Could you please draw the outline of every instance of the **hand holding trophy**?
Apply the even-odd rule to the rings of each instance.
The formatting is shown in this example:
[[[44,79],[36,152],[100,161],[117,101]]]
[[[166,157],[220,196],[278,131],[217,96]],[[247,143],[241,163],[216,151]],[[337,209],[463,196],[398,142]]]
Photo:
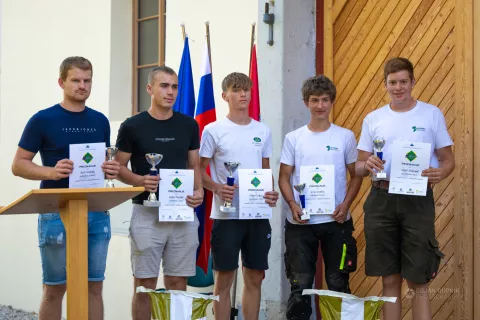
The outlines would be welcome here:
[[[115,155],[117,154],[118,148],[114,147],[107,147],[106,150],[106,154],[109,161],[114,159]],[[114,184],[112,179],[107,179],[106,188],[114,188]]]
[[[227,178],[227,185],[229,186],[233,186],[235,181],[233,174],[239,166],[241,162],[224,162],[224,165],[229,174]],[[231,202],[225,201],[223,205],[221,206],[220,207],[220,211],[228,213],[232,213],[236,212],[236,208],[231,206]]]
[[[308,213],[306,209],[306,204],[304,190],[306,186],[306,184],[304,183],[302,184],[294,185],[294,189],[298,192],[299,192],[300,204],[302,211],[301,220],[308,220],[310,219],[310,215]]]
[[[152,153],[148,153],[145,155],[147,162],[153,167],[151,168],[150,169],[150,175],[153,176],[157,176],[158,174],[158,170],[156,167],[161,161],[163,159],[163,155],[161,154]],[[157,199],[155,192],[150,192],[148,199],[144,201],[143,205],[147,207],[160,207],[160,203]]]
[[[386,142],[385,138],[381,136],[378,136],[374,138],[373,142],[375,154],[380,160],[383,160],[383,146],[384,148]],[[381,170],[377,172],[375,176],[377,180],[381,180],[386,179],[386,174],[387,173],[382,170]]]

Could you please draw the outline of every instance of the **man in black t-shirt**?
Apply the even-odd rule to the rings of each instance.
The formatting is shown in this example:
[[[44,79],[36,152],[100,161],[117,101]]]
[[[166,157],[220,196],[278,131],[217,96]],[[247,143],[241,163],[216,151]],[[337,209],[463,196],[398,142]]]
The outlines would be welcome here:
[[[159,176],[148,175],[151,167],[145,157],[145,153],[159,153],[163,155],[163,159],[157,167],[167,169],[194,169],[194,195],[186,197],[188,206],[195,208],[203,202],[203,191],[199,166],[199,130],[197,122],[192,118],[172,110],[178,93],[178,79],[176,74],[170,67],[162,66],[153,69],[149,75],[147,91],[151,97],[151,105],[149,109],[126,120],[120,127],[117,140],[118,151],[116,159],[121,165],[119,179],[129,185],[144,186],[147,191],[133,199],[133,210],[130,229],[132,269],[136,287],[140,286],[156,289],[161,260],[163,265],[164,283],[168,290],[186,290],[187,277],[195,275],[196,251],[199,243],[197,230],[199,223],[197,218],[192,222],[159,222],[158,208],[144,207],[142,202],[147,199],[149,192],[156,192],[158,199],[158,190]],[[133,320],[151,319],[149,295],[134,293],[132,307]],[[127,166],[131,162],[131,171]]]

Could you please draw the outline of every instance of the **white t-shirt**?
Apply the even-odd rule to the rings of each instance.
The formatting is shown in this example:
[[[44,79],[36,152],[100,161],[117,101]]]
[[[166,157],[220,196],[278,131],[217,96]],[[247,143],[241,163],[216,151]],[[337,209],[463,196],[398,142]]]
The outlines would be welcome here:
[[[392,145],[395,140],[429,143],[431,144],[431,154],[430,167],[439,168],[439,162],[435,150],[453,145],[453,142],[448,132],[444,117],[440,109],[435,106],[417,100],[416,106],[412,109],[406,112],[396,112],[391,109],[390,105],[386,105],[368,114],[363,122],[361,135],[357,149],[374,153],[373,141],[376,136],[383,136],[386,142],[383,148],[383,160],[385,160],[384,171],[387,173],[387,181],[390,176],[392,149]]]
[[[202,136],[200,150],[200,156],[206,158],[211,158],[210,167],[211,177],[214,182],[226,185],[228,173],[224,166],[224,162],[228,161],[241,162],[234,174],[235,182],[238,186],[238,169],[262,169],[262,158],[270,158],[272,154],[272,138],[270,129],[264,124],[252,119],[248,125],[239,125],[226,118],[207,125],[204,129]],[[238,189],[237,188],[232,202],[232,206],[238,209],[236,213],[225,213],[220,211],[220,207],[224,203],[218,195],[214,195],[212,207],[211,218],[216,219],[238,219],[239,199]]]
[[[295,198],[296,202],[299,203],[299,195],[297,191],[293,189],[293,185],[300,184],[300,170],[301,166],[325,165],[334,165],[335,171],[335,207],[343,202],[345,198],[347,190],[347,169],[346,165],[356,162],[358,152],[356,148],[356,141],[354,133],[347,129],[331,124],[330,128],[323,132],[312,132],[305,126],[287,134],[285,138],[282,150],[280,162],[290,166],[294,166],[294,171],[290,180]],[[331,215],[312,215],[307,224],[317,224],[330,222],[334,221]],[[288,211],[287,218],[290,223],[297,224],[293,219],[291,211]],[[349,212],[346,220],[350,219]]]

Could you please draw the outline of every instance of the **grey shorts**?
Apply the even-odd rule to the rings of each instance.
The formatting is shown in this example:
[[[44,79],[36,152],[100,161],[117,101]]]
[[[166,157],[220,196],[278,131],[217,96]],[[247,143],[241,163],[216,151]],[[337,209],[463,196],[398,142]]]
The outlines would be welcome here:
[[[163,274],[167,276],[189,277],[196,275],[196,252],[199,244],[198,233],[199,222],[196,216],[194,222],[158,222],[158,208],[149,208],[138,204],[134,204],[131,222],[129,231],[131,248],[131,260],[133,275],[137,278],[155,278],[159,276],[160,264],[162,261]]]

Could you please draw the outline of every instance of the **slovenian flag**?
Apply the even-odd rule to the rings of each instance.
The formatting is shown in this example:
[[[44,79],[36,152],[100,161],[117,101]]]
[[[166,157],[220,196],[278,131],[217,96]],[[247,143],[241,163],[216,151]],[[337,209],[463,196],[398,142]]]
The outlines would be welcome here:
[[[205,44],[202,61],[201,72],[201,76],[197,108],[196,106],[195,118],[199,124],[200,136],[201,137],[205,126],[212,122],[216,121],[216,117],[212,76],[209,52],[207,44]],[[210,241],[213,222],[210,218],[212,203],[212,192],[205,189],[203,204],[197,208],[197,216],[200,222],[199,231],[199,240],[200,242],[197,255],[197,281],[190,281],[192,278],[188,280],[191,284],[200,282],[199,267],[204,271],[204,278],[209,272]],[[206,172],[210,174],[208,167]]]
[[[194,117],[195,107],[195,96],[192,69],[189,46],[188,37],[185,38],[184,47],[180,68],[178,75],[178,95],[175,103],[173,107],[173,110],[184,114],[191,117]]]
[[[349,294],[325,290],[304,289],[302,295],[318,295],[322,320],[375,320],[379,319],[379,314],[383,305],[387,302],[395,304],[397,297],[373,297],[359,298],[353,295]]]
[[[152,315],[152,319],[165,320],[206,320],[207,314],[207,307],[214,300],[219,301],[218,296],[206,295],[196,293],[173,290],[168,291],[147,289],[142,286],[137,288],[136,293],[145,293],[149,295],[151,303]]]

